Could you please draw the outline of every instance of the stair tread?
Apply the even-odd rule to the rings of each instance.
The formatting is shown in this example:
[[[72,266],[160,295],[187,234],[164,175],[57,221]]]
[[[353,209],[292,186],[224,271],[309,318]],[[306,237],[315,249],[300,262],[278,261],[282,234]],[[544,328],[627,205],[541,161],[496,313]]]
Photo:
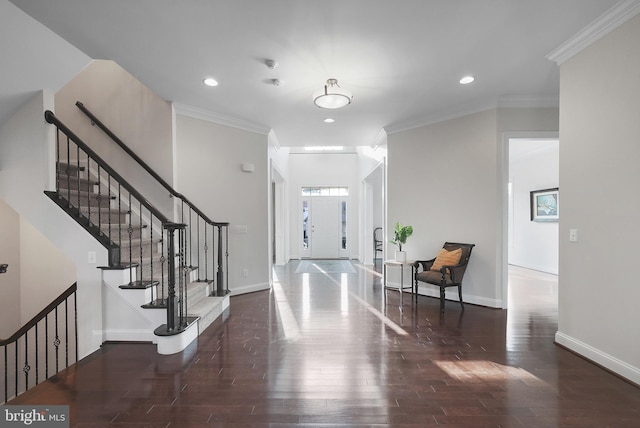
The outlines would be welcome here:
[[[213,310],[220,305],[221,305],[225,298],[226,297],[216,297],[208,296],[205,298],[200,300],[192,305],[189,305],[189,308],[187,310],[188,315],[193,316],[201,316]]]
[[[156,299],[151,303],[145,304],[141,306],[142,308],[149,309],[166,309],[167,305],[166,306],[166,301],[163,299]]]
[[[146,289],[158,284],[160,283],[156,280],[150,281],[152,280],[135,280],[137,281],[133,281],[133,283],[129,284],[120,285],[119,288],[122,289]]]

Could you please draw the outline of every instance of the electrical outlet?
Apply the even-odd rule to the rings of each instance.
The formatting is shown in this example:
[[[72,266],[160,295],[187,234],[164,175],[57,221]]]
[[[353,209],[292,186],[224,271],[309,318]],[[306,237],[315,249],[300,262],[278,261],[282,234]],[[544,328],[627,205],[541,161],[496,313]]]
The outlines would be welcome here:
[[[242,274],[243,272],[243,278],[248,278],[249,274],[249,270],[247,269],[243,269]]]
[[[89,251],[88,254],[88,262],[89,264],[93,264],[97,263],[97,256],[95,251]]]

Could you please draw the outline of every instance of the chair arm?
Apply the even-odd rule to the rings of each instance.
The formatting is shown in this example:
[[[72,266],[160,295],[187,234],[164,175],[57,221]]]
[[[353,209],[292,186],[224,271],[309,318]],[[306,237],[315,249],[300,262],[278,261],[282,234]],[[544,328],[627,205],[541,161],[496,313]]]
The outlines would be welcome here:
[[[443,275],[443,279],[444,278],[444,274],[448,271],[450,275],[451,281],[455,283],[460,281],[456,280],[459,271],[465,272],[464,271],[464,269],[468,263],[469,262],[464,262],[456,265],[452,265],[444,266],[441,267],[440,271]]]
[[[417,273],[420,266],[421,264],[423,271],[431,270],[430,269],[431,267],[435,261],[435,258],[428,260],[418,260],[414,261],[414,265],[413,265]]]

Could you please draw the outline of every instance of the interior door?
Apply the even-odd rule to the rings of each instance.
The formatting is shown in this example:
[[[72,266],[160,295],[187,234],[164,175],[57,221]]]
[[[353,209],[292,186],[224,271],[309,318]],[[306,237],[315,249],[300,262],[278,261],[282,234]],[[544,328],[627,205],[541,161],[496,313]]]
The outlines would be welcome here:
[[[341,245],[340,228],[340,202],[339,198],[333,197],[317,197],[311,199],[310,215],[311,223],[311,258],[339,258]]]

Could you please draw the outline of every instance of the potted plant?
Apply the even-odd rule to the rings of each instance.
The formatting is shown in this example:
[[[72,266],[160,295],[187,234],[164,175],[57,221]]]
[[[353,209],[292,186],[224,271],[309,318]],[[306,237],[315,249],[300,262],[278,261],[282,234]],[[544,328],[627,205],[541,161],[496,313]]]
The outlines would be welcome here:
[[[394,235],[394,239],[390,241],[392,244],[397,245],[398,249],[395,254],[396,261],[402,262],[406,262],[406,253],[402,249],[402,245],[406,243],[407,238],[412,235],[413,231],[412,226],[402,226],[399,221],[395,224]]]

